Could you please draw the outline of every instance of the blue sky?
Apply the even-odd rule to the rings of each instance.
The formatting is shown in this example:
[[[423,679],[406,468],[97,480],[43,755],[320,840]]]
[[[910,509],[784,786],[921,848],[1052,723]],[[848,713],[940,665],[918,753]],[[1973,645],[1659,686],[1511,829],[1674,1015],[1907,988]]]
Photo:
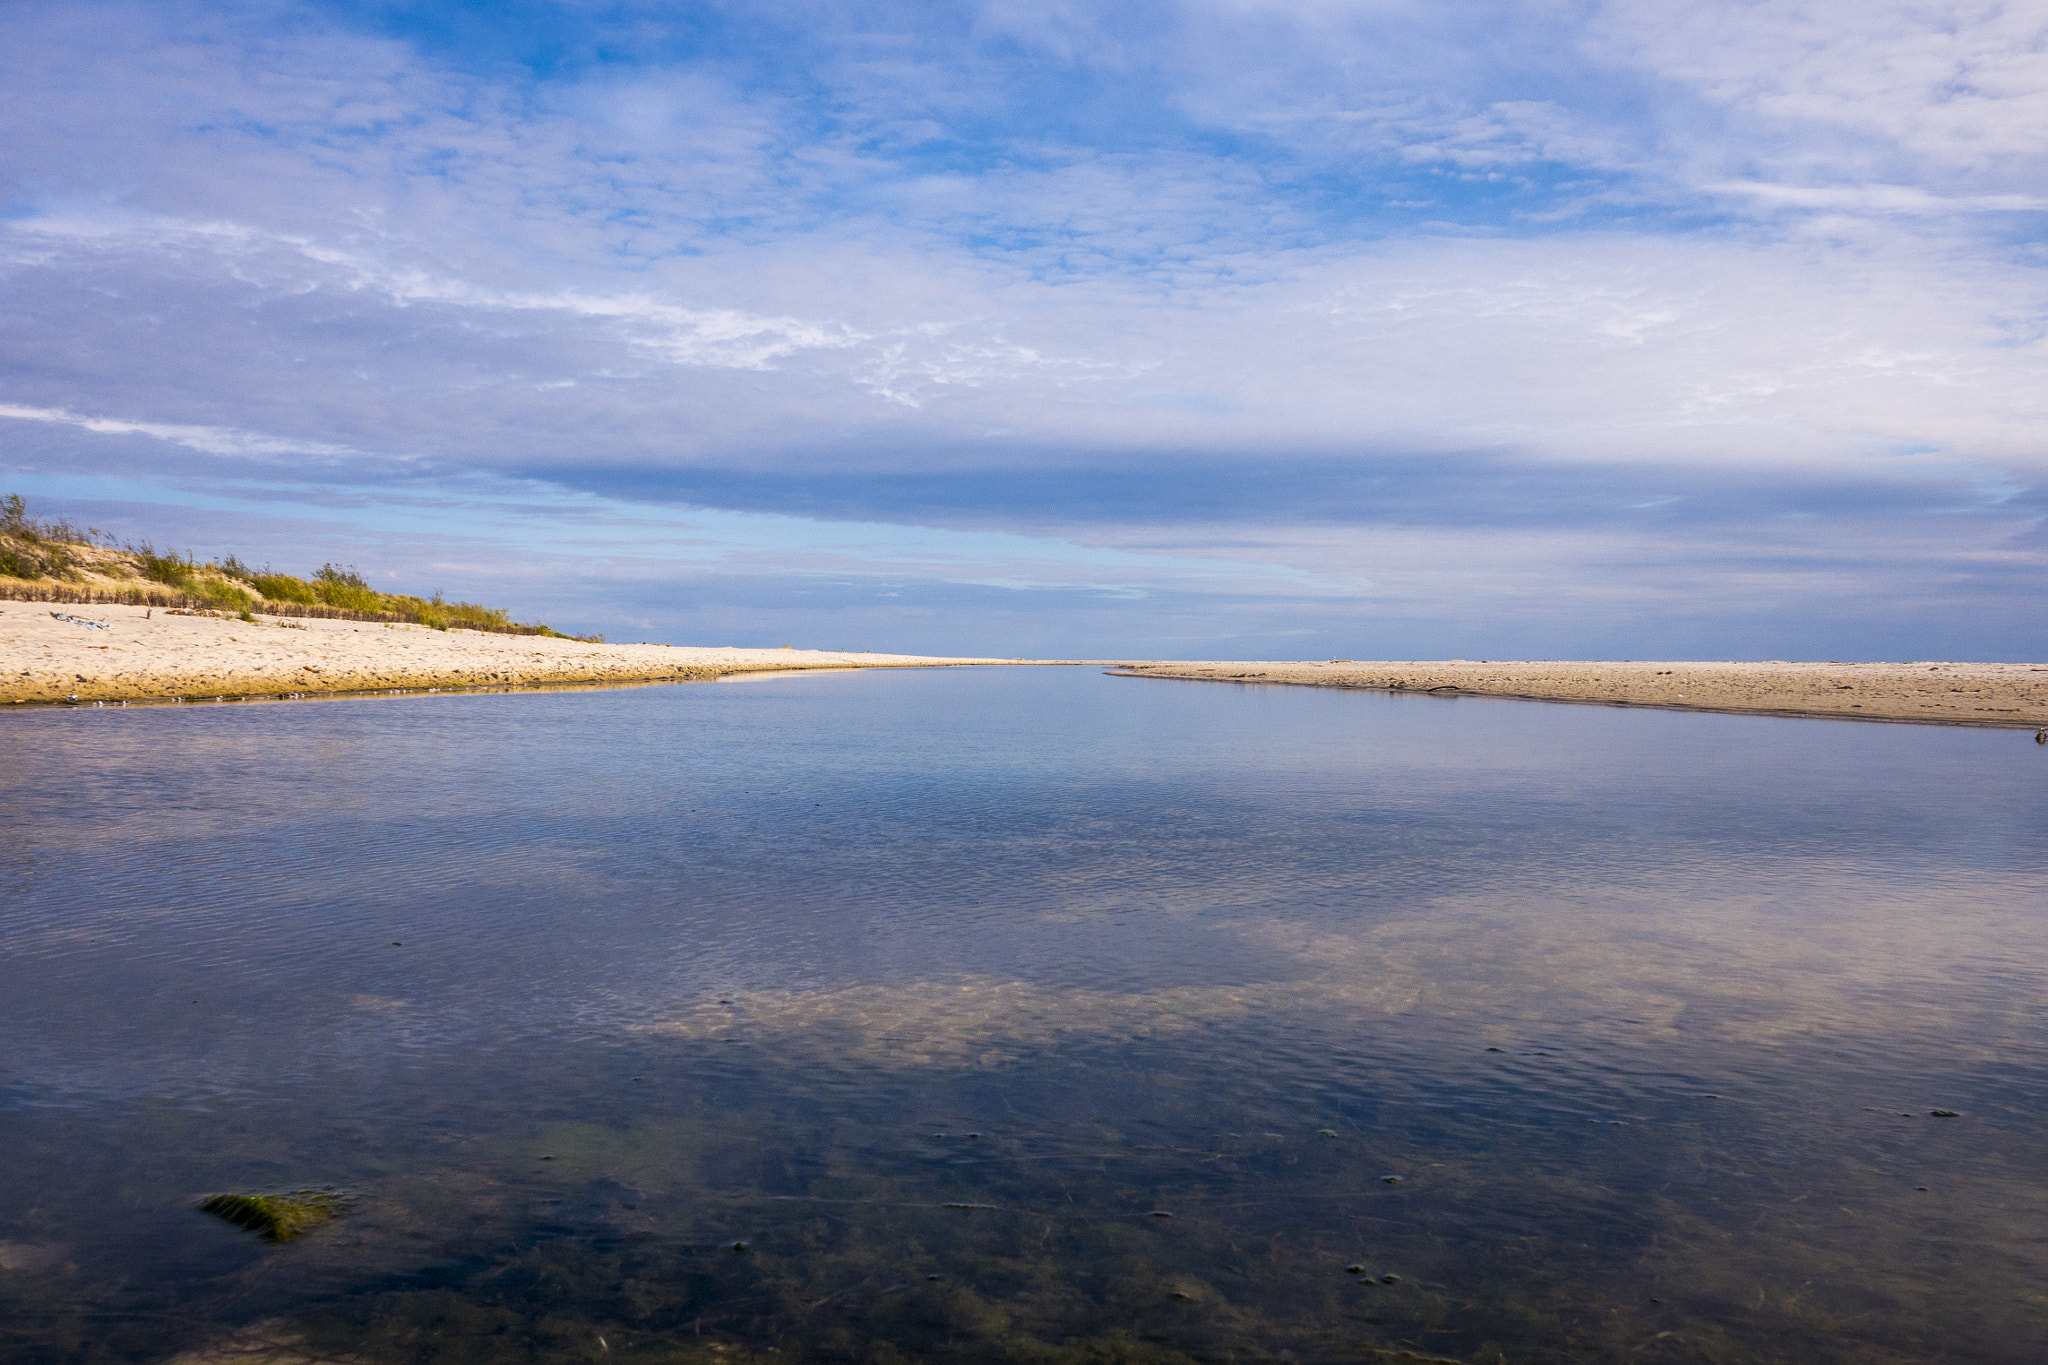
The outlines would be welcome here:
[[[7,489],[115,531],[298,568],[353,561],[381,586],[475,597],[613,638],[1031,654],[1215,657],[2046,657],[2048,425],[2048,4],[1709,0],[880,4],[44,4],[0,4],[0,462]]]

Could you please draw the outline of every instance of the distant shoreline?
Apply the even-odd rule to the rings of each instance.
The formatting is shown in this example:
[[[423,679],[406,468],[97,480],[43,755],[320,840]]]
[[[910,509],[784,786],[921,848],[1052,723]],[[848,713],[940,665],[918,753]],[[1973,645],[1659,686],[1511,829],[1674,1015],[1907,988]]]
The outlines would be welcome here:
[[[1323,662],[1164,662],[1119,664],[1111,676],[1252,684],[1332,687],[1449,697],[1458,696],[1751,715],[2038,730],[2048,726],[2048,664],[1991,664],[1932,661],[1885,663],[1614,661],[1536,662],[1407,661],[1337,661]]]

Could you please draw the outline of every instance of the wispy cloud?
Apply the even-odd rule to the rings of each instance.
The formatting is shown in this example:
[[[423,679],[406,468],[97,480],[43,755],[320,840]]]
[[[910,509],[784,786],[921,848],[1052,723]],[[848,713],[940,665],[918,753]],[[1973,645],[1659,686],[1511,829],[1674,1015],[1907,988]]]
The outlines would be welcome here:
[[[324,287],[374,295],[394,306],[437,305],[479,312],[540,313],[615,323],[629,343],[675,365],[759,370],[774,360],[807,350],[848,348],[873,339],[840,323],[756,315],[734,308],[690,308],[639,293],[603,295],[564,290],[542,292],[496,288],[380,259],[360,250],[231,221],[194,222],[171,219],[70,219],[53,217],[12,223],[12,234],[44,248],[16,249],[15,258],[26,265],[51,262],[50,246],[60,242],[110,253],[185,254],[198,249],[219,256],[223,267],[260,286],[289,291]],[[283,277],[263,266],[263,258],[282,254],[325,269],[322,276]]]
[[[1802,186],[1751,181],[1714,183],[1700,187],[1706,192],[1747,197],[1766,204],[1803,209],[1819,209],[1841,212],[1946,216],[1956,214],[2041,212],[2048,209],[2048,198],[2022,194],[1943,195],[1908,186],[1881,184]]]
[[[358,458],[364,453],[345,446],[280,437],[230,428],[141,421],[76,414],[66,410],[0,403],[0,419],[62,425],[101,435],[142,435],[211,455],[250,458],[296,456]]]

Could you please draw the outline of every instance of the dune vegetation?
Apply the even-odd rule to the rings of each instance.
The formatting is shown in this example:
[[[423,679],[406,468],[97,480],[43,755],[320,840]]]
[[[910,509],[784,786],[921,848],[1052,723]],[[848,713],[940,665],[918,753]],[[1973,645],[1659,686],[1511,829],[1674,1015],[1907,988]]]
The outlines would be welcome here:
[[[222,611],[239,615],[313,616],[420,624],[441,630],[456,629],[569,638],[543,624],[517,622],[503,609],[442,598],[383,592],[371,587],[354,567],[327,563],[305,577],[247,565],[233,554],[201,562],[193,554],[160,549],[148,539],[126,544],[95,528],[33,517],[19,493],[0,499],[0,599],[143,605]]]

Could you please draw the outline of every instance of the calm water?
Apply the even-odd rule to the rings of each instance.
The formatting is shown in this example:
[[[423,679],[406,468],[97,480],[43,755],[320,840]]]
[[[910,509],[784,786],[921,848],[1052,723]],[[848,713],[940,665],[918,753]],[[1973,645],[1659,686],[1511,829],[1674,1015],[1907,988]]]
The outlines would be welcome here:
[[[1084,668],[841,674],[607,691],[0,715],[0,1356],[19,1361],[1309,1361],[2041,1361],[2048,1350],[2048,757],[2027,735],[1113,679]],[[195,1209],[209,1192],[345,1189],[353,1211],[300,1241],[273,1246]]]

